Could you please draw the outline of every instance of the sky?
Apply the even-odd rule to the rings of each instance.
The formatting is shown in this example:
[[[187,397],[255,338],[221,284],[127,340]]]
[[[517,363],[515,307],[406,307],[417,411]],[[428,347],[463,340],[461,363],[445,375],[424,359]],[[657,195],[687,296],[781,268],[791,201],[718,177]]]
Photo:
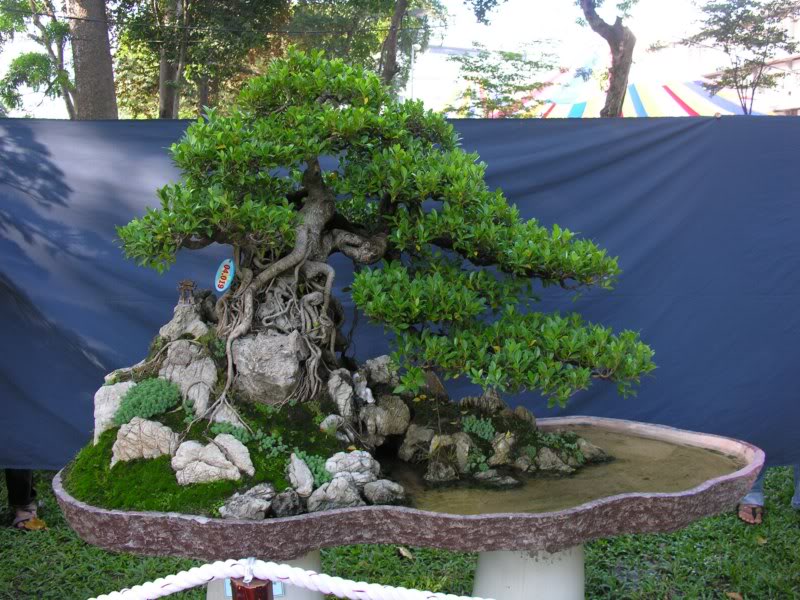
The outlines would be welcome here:
[[[469,48],[474,40],[493,50],[517,50],[527,43],[538,40],[550,40],[561,65],[571,70],[594,63],[594,67],[605,68],[609,58],[607,43],[591,30],[575,23],[581,12],[572,0],[509,0],[491,12],[489,26],[479,24],[461,0],[442,0],[450,15],[447,29],[433,35],[428,52],[420,54],[415,62],[413,84],[415,98],[421,98],[430,108],[437,109],[452,100],[458,73],[457,66],[448,60],[440,48]],[[638,39],[630,80],[639,83],[693,79],[714,69],[707,56],[683,49],[653,53],[646,50],[652,43],[675,41],[693,30],[698,13],[691,0],[640,0],[627,23]],[[46,99],[42,95],[28,91],[24,97],[27,113],[40,118],[67,118],[63,101]],[[0,54],[0,75],[4,74],[10,60],[21,52],[37,50],[39,46],[19,35],[17,40],[5,46]],[[610,22],[615,18],[614,1],[609,0],[599,14]],[[410,83],[405,92],[406,97],[412,96]],[[20,111],[14,111],[11,116],[25,116]]]

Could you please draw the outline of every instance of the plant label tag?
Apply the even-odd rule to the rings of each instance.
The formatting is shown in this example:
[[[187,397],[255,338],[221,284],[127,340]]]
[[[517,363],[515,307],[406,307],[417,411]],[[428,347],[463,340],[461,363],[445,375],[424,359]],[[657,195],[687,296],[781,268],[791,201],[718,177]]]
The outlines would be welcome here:
[[[216,273],[214,287],[216,291],[221,293],[227,291],[232,283],[235,271],[235,266],[232,259],[225,259],[220,265]]]

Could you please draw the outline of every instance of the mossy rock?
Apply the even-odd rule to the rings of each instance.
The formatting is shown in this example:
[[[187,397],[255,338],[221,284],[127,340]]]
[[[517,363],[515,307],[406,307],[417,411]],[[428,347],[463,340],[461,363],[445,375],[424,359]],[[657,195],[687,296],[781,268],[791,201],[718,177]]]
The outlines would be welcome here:
[[[183,486],[178,484],[168,456],[115,463],[114,468],[110,467],[113,446],[119,428],[114,428],[103,433],[97,444],[84,447],[65,471],[64,484],[67,491],[77,499],[92,505],[110,509],[145,511],[175,512],[216,517],[218,508],[234,493],[244,491],[259,483],[270,482],[279,492],[289,487],[285,469],[291,451],[296,447],[311,455],[316,455],[326,458],[344,449],[342,443],[320,430],[314,422],[314,414],[320,407],[311,408],[301,404],[276,410],[262,405],[238,405],[242,417],[249,425],[259,427],[266,433],[282,437],[284,444],[290,449],[285,454],[272,458],[265,456],[254,443],[247,444],[256,473],[251,477],[244,476],[238,481],[223,481]],[[186,413],[180,409],[153,418],[176,431],[184,431]],[[184,440],[196,440],[206,444],[213,435],[204,420],[194,424],[185,435]]]

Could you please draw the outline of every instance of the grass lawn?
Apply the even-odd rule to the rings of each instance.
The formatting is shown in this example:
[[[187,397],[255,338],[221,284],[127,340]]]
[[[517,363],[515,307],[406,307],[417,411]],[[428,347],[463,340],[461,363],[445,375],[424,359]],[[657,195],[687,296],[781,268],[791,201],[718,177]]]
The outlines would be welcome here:
[[[783,600],[800,599],[800,514],[789,507],[793,476],[788,468],[771,469],[766,480],[766,520],[763,526],[746,526],[731,513],[699,522],[674,534],[628,536],[589,543],[586,549],[587,599],[720,599]],[[52,599],[81,600],[155,579],[194,566],[194,561],[170,558],[148,558],[106,552],[85,544],[67,527],[49,488],[52,473],[38,472],[36,485],[44,506],[40,512],[50,527],[49,531],[24,533],[0,526],[0,600]],[[413,559],[402,558],[394,546],[352,546],[323,551],[323,571],[332,575],[373,582],[461,594],[470,594],[475,563],[475,555],[412,548]],[[12,515],[6,507],[5,481],[0,477],[0,525],[9,525]],[[205,599],[205,590],[198,588],[171,597],[183,599]]]

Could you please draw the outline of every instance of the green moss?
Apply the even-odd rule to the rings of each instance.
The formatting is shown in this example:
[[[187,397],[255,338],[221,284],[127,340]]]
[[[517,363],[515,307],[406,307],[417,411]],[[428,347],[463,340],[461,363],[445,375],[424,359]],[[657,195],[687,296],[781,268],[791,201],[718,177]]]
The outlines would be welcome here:
[[[183,410],[174,410],[155,417],[155,420],[169,427],[176,432],[183,432],[183,441],[192,440],[205,442],[207,425],[208,427],[208,422],[204,421],[199,421],[193,424],[191,428],[187,431],[186,429],[188,425],[187,419],[188,413]]]
[[[120,462],[110,469],[112,450],[118,428],[104,432],[96,446],[91,445],[84,447],[66,471],[64,482],[66,489],[76,498],[93,505],[113,509],[174,512],[217,516],[216,510],[235,492],[245,490],[259,483],[270,482],[279,492],[287,488],[286,465],[290,454],[295,447],[309,454],[326,458],[344,449],[344,445],[334,437],[319,430],[313,419],[320,407],[309,408],[302,404],[282,407],[280,411],[264,405],[240,404],[236,405],[245,421],[254,428],[259,428],[268,435],[281,436],[287,449],[278,456],[269,456],[260,449],[257,439],[247,443],[255,470],[254,477],[244,477],[238,481],[228,481],[180,486],[170,465],[170,458],[165,456],[155,459]],[[184,432],[186,412],[180,409],[156,416],[158,421],[170,427],[173,431]],[[184,434],[184,440],[197,440],[205,444],[212,435],[207,421],[200,421]],[[326,411],[332,407],[322,406]]]
[[[170,465],[170,458],[165,456],[154,459],[119,462],[110,469],[111,449],[116,438],[117,428],[104,433],[96,446],[88,446],[82,449],[68,469],[64,482],[67,491],[75,497],[90,504],[107,508],[150,511],[174,511],[213,516],[215,508],[236,491],[254,485],[254,479],[247,478],[237,482],[227,481],[180,486]]]

